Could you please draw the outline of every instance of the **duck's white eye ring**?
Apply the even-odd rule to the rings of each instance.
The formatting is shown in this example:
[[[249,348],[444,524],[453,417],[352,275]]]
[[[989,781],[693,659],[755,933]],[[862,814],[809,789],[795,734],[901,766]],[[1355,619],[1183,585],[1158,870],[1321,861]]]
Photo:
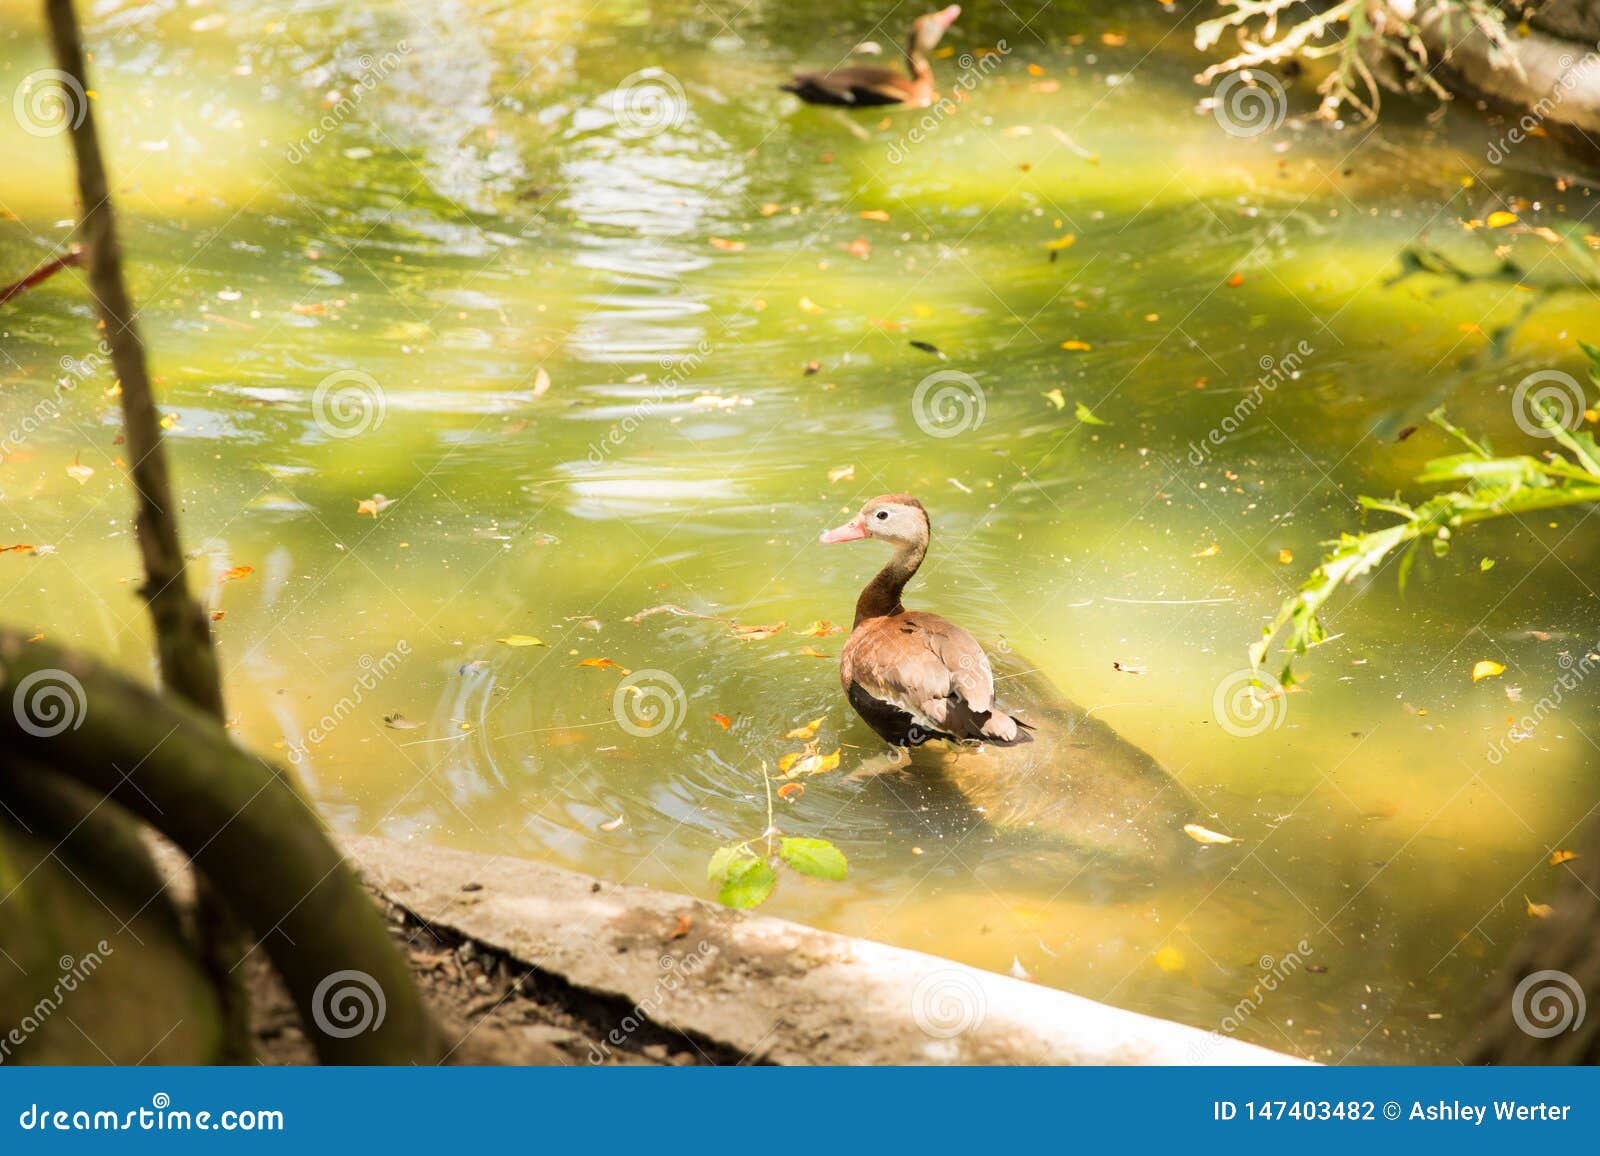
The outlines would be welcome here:
[[[881,510],[876,513],[876,518],[879,520],[887,520],[889,516],[889,512],[886,510]]]

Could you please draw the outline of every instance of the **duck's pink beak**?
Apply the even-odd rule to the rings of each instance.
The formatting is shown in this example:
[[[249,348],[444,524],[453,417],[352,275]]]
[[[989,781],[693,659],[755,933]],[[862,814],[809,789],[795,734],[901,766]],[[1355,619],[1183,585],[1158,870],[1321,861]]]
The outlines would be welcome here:
[[[934,15],[942,30],[947,30],[950,25],[954,23],[961,13],[960,5],[950,5]]]
[[[819,542],[829,544],[845,542],[866,538],[869,534],[864,518],[859,515],[851,521],[834,529],[825,532],[820,535]]]

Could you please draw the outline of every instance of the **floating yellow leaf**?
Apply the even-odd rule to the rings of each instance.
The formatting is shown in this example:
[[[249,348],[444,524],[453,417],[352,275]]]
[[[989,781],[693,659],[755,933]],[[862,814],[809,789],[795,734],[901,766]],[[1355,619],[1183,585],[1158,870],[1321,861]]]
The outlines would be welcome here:
[[[630,673],[608,657],[596,657],[582,660],[578,665],[582,667],[589,667],[601,669],[615,668]]]
[[[711,245],[720,250],[733,252],[742,251],[747,247],[744,241],[732,240],[712,235],[709,239]]]
[[[246,565],[239,565],[231,568],[223,572],[218,579],[219,584],[244,578],[253,572],[253,567]]]
[[[826,716],[820,716],[809,723],[786,732],[785,738],[803,741],[808,741],[815,737]]]
[[[538,638],[530,635],[520,634],[514,634],[497,640],[503,644],[514,647],[530,647],[545,646],[548,645]]]
[[[803,784],[796,782],[790,782],[780,785],[777,792],[779,797],[787,801],[791,801],[803,795],[805,788]]]
[[[1228,277],[1225,283],[1229,288],[1237,288],[1243,285],[1245,281],[1244,275],[1240,272],[1235,272]]]
[[[825,619],[820,619],[813,622],[804,630],[800,632],[803,636],[816,637],[823,637],[842,632],[843,628]]]
[[[1491,660],[1482,660],[1475,663],[1472,672],[1472,678],[1475,683],[1483,679],[1500,675],[1506,669],[1504,665]]]
[[[1281,564],[1287,565],[1292,563],[1294,558],[1293,550],[1284,548],[1279,550],[1278,555],[1278,559]]]
[[[1045,246],[1047,250],[1054,251],[1058,251],[1063,250],[1071,246],[1075,243],[1076,238],[1075,234],[1068,233],[1048,241]]]
[[[552,383],[549,373],[541,366],[536,371],[532,388],[532,397],[542,397],[549,389]]]
[[[1551,854],[1548,861],[1551,866],[1556,866],[1569,861],[1577,857],[1577,853],[1569,850],[1557,850]]]
[[[1492,213],[1486,218],[1486,223],[1489,228],[1500,228],[1508,226],[1517,222],[1518,218],[1515,213],[1501,210]]]
[[[358,500],[358,515],[369,515],[375,519],[384,509],[393,504],[393,500],[387,498],[381,494],[374,494],[371,498]]]
[[[66,468],[67,475],[77,481],[81,485],[86,483],[95,473],[93,468],[82,464],[76,457],[74,462]]]
[[[1199,551],[1193,553],[1190,557],[1197,558],[1206,558],[1216,556],[1220,554],[1220,547],[1217,543],[1213,543]]]
[[[863,210],[857,215],[862,219],[886,222],[890,220],[890,215],[887,211],[881,210]]]
[[[1526,911],[1529,917],[1545,919],[1554,913],[1554,908],[1548,904],[1535,903],[1525,895]]]
[[[829,755],[811,752],[801,752],[780,758],[779,768],[786,778],[794,778],[802,775],[822,773],[836,769],[840,765],[841,750],[837,749]]]
[[[711,716],[712,720],[716,722],[725,730],[731,727],[731,720],[728,716],[718,713],[713,713]]]
[[[787,624],[783,621],[774,624],[755,626],[745,626],[735,623],[730,626],[735,635],[743,641],[760,641],[771,637],[784,630]]]
[[[804,656],[827,659],[832,656],[809,645],[801,647],[799,653]]]
[[[844,480],[854,480],[855,468],[853,464],[846,466],[833,468],[828,471],[827,476],[829,483],[835,483]]]
[[[1200,825],[1191,823],[1183,826],[1183,832],[1196,842],[1205,845],[1220,845],[1238,842],[1234,837],[1214,831]]]
[[[1065,408],[1066,400],[1060,388],[1055,388],[1041,395],[1054,405],[1056,409],[1060,410]]]
[[[1174,947],[1167,945],[1159,949],[1154,956],[1154,960],[1158,968],[1170,974],[1180,972],[1186,968],[1186,960],[1182,953]]]
[[[761,205],[759,210],[762,217],[769,217],[776,214],[782,210],[779,204],[768,202]]]
[[[1060,347],[1064,350],[1073,351],[1088,351],[1092,349],[1092,344],[1079,340],[1074,339],[1062,342]]]
[[[824,311],[823,307],[819,306],[808,297],[802,296],[799,300],[798,305],[801,310],[808,313],[820,313]]]

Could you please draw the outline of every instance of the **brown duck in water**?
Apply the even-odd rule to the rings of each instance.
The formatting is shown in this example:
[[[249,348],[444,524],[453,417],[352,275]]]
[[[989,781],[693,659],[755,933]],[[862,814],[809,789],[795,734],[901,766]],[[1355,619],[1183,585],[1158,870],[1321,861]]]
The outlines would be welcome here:
[[[1068,699],[1038,670],[1015,654],[1003,655],[1000,681],[1010,698],[1026,707],[1026,721],[995,703],[992,664],[972,634],[936,615],[903,609],[900,594],[927,554],[930,536],[927,510],[912,496],[897,494],[874,498],[849,522],[820,536],[825,543],[877,538],[893,545],[895,555],[859,595],[853,632],[841,653],[840,680],[853,707],[872,729],[899,750],[897,760],[868,760],[852,777],[869,778],[899,768],[915,775],[917,823],[928,823],[928,808],[965,807],[1004,840],[997,853],[1007,870],[1033,863],[1039,880],[1058,885],[1064,873],[1101,883],[1113,875],[1159,878],[1193,857],[1194,846],[1181,833],[1194,814],[1194,800],[1158,762],[1103,721]],[[904,802],[905,786],[888,791],[886,803]]]
[[[909,77],[886,67],[849,67],[823,72],[797,74],[783,89],[794,93],[807,103],[856,107],[895,105],[925,107],[933,103],[935,93],[929,55],[962,11],[958,5],[952,5],[937,12],[924,15],[913,21],[906,47]]]
[[[904,609],[900,594],[927,555],[931,525],[925,509],[915,497],[894,493],[869,500],[855,519],[820,536],[824,544],[875,538],[892,543],[896,552],[860,595],[856,607],[853,631],[841,654],[840,681],[853,708],[880,736],[896,747],[914,747],[933,739],[1011,744],[1032,741],[1026,725],[995,704],[993,672],[988,658],[973,635],[936,614]]]

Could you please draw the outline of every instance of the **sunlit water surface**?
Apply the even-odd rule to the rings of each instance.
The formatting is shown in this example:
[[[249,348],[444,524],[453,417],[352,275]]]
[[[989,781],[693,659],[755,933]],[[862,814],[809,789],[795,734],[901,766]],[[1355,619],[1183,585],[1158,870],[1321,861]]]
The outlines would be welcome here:
[[[1574,338],[1600,339],[1585,292],[1529,299],[1506,284],[1390,283],[1402,246],[1423,233],[1487,267],[1490,248],[1458,225],[1515,199],[1531,224],[1584,219],[1594,200],[1537,141],[1496,170],[1482,156],[1500,129],[1464,108],[1436,126],[1399,104],[1376,132],[1317,124],[1309,85],[1291,90],[1291,119],[1261,136],[1232,136],[1203,108],[1182,18],[1146,4],[1045,6],[1026,30],[1001,7],[957,25],[940,76],[982,73],[948,116],[842,114],[803,108],[774,85],[794,67],[828,65],[858,40],[898,41],[885,5],[749,5],[726,24],[706,5],[482,4],[92,4],[98,117],[112,151],[134,290],[170,422],[196,579],[214,608],[239,739],[286,759],[336,828],[550,861],[618,880],[704,895],[709,852],[767,824],[761,767],[800,747],[783,733],[821,714],[820,748],[844,761],[777,808],[784,831],[831,837],[851,859],[844,883],[786,879],[767,910],[812,924],[925,950],[1211,1029],[1320,1060],[1447,1059],[1477,1021],[1481,985],[1558,878],[1545,863],[1595,803],[1593,688],[1583,687],[1502,759],[1488,753],[1517,716],[1595,642],[1595,535],[1576,513],[1482,530],[1397,592],[1392,567],[1334,608],[1335,641],[1306,660],[1307,690],[1271,707],[1260,735],[1231,734],[1214,702],[1268,616],[1369,494],[1399,491],[1444,444],[1422,416],[1437,403],[1505,447],[1529,442],[1512,421],[1510,388],[1536,368],[1581,373]],[[913,491],[932,510],[935,549],[908,597],[1004,647],[1162,762],[1193,797],[1198,821],[1241,842],[1196,850],[1197,864],[1133,889],[977,868],[1007,854],[1006,839],[847,773],[878,748],[841,699],[834,660],[844,637],[800,634],[815,619],[845,622],[879,552],[814,543],[869,495]],[[4,308],[0,541],[55,548],[0,554],[4,620],[150,673],[115,411],[81,280],[68,274]],[[67,239],[74,211],[64,138],[20,132],[5,119],[0,268],[18,276]],[[31,3],[3,0],[0,75],[6,95],[48,60]],[[983,406],[916,417],[917,384],[938,369],[971,375]],[[1291,353],[1298,365],[1219,446],[1195,449]],[[666,686],[667,727],[640,725],[624,670]],[[1527,263],[1561,276],[1544,240],[1506,234]],[[1257,1010],[1235,1008],[1293,953],[1293,967]],[[1487,657],[1508,670],[1475,686],[1469,671]],[[720,619],[786,630],[746,640]],[[1517,321],[1499,357],[1484,335]]]

